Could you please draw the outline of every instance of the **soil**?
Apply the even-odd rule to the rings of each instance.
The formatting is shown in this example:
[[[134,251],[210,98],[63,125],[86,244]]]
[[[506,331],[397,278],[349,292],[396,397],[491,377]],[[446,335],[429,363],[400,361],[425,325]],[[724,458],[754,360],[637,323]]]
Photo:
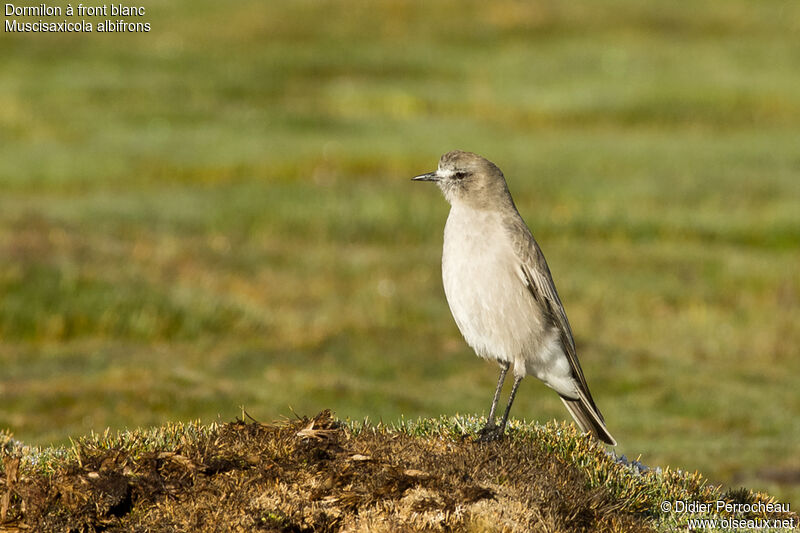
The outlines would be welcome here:
[[[139,453],[122,449],[100,449],[77,445],[77,460],[68,462],[55,473],[19,477],[18,460],[6,455],[4,473],[0,478],[0,531],[268,531],[272,532],[405,531],[540,531],[557,532],[650,531],[646,518],[626,513],[604,488],[589,489],[582,471],[557,459],[534,443],[505,440],[481,444],[468,437],[459,442],[437,437],[422,438],[372,427],[355,434],[344,428],[326,410],[315,417],[278,424],[239,421],[221,425],[209,434],[183,442],[169,451]]]

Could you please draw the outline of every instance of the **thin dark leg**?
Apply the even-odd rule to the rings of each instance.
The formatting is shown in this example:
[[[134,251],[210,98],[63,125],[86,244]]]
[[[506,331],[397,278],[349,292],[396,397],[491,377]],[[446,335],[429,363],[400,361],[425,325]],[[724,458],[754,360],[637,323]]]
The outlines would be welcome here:
[[[487,423],[487,426],[495,426],[495,415],[497,404],[498,404],[505,378],[510,366],[510,362],[503,362],[501,365],[501,370],[489,415]]]
[[[502,435],[506,426],[511,408],[519,385],[523,378],[521,377],[516,377],[512,388],[506,409],[499,428],[500,434]]]
[[[510,362],[500,362],[501,370],[487,423],[480,431],[478,435],[478,441],[483,442],[487,442],[497,440],[502,436],[502,432],[495,423],[495,415],[505,378],[510,366]]]

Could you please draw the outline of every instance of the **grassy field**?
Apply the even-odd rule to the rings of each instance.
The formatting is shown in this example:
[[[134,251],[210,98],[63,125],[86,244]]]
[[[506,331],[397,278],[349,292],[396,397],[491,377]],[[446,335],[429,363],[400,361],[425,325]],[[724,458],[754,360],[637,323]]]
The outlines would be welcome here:
[[[218,3],[205,0],[148,4],[149,34],[0,34],[0,425],[29,445],[61,444],[86,433],[196,419],[230,421],[245,408],[261,420],[330,408],[341,418],[384,420],[488,411],[497,370],[471,354],[452,321],[441,286],[439,264],[446,204],[436,190],[407,180],[434,167],[440,153],[456,148],[480,152],[503,168],[520,210],[545,251],[574,330],[584,372],[622,452],[647,464],[700,470],[713,481],[765,490],[800,506],[800,393],[800,38],[800,3],[787,1],[673,2],[347,2],[315,1]],[[533,379],[523,382],[513,415],[542,421],[569,416],[554,393]]]

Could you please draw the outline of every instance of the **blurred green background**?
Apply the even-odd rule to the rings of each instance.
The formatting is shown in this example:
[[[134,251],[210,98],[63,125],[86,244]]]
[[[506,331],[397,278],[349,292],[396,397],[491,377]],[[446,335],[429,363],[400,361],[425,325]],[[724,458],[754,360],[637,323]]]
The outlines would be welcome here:
[[[439,278],[442,231],[448,207],[435,187],[409,182],[411,176],[434,168],[441,153],[457,148],[479,152],[503,168],[520,210],[544,249],[572,324],[584,371],[621,452],[653,465],[703,471],[712,481],[767,490],[800,506],[800,85],[800,3],[792,1],[665,2],[631,1],[424,1],[336,2],[327,0],[211,2],[188,1],[144,3],[152,30],[143,34],[0,34],[0,425],[28,444],[59,444],[90,431],[161,424],[169,420],[232,420],[243,407],[261,421],[333,408],[339,417],[382,419],[487,412],[498,372],[466,347],[449,313]],[[512,414],[527,419],[569,418],[557,396],[534,379],[525,380]]]

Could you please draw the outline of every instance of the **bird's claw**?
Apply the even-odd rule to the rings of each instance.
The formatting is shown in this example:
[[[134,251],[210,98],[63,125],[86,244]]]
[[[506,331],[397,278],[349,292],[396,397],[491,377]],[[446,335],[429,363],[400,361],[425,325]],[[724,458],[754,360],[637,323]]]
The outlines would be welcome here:
[[[478,433],[476,440],[478,442],[492,442],[497,441],[503,438],[504,432],[502,428],[494,424],[486,424]]]

